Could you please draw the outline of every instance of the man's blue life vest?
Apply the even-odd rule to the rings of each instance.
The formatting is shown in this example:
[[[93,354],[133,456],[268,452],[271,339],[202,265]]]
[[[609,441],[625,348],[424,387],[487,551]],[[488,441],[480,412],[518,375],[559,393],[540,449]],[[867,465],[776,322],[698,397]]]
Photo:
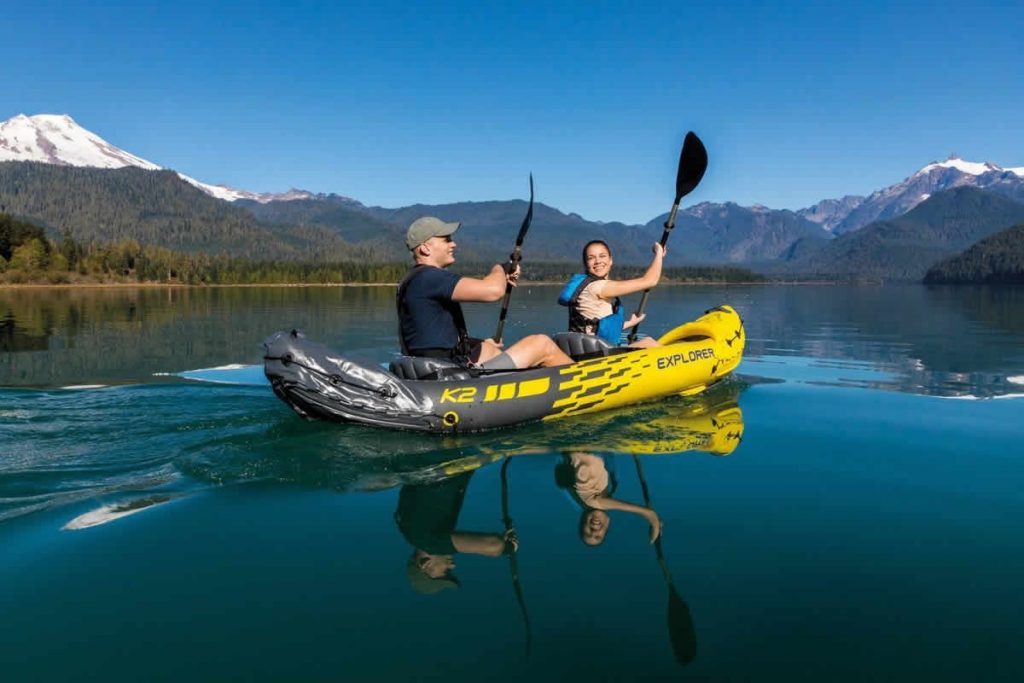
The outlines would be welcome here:
[[[616,298],[612,304],[613,312],[609,315],[602,318],[586,318],[580,311],[578,305],[578,299],[587,286],[593,282],[602,279],[591,275],[581,274],[575,274],[568,281],[558,298],[558,303],[569,308],[569,331],[588,333],[588,327],[595,330],[594,334],[604,339],[613,345],[618,345],[622,334],[624,319],[620,299]]]

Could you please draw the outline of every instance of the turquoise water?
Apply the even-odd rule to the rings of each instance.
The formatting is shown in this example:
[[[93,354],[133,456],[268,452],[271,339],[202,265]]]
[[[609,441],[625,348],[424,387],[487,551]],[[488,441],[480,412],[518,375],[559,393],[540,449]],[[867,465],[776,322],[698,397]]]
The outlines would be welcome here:
[[[1020,680],[1024,565],[1024,479],[1019,446],[1024,432],[1024,325],[1024,290],[906,287],[674,287],[655,291],[645,329],[655,332],[728,301],[745,317],[749,342],[738,376],[701,396],[555,423],[447,439],[301,421],[261,383],[259,340],[277,329],[299,326],[313,337],[384,363],[394,351],[390,288],[296,289],[0,291],[0,659],[4,680],[358,680],[685,679],[717,681]],[[413,549],[395,523],[399,494],[467,478],[457,529],[501,536],[504,463],[505,501],[521,542],[516,561],[529,630],[519,609],[507,557],[456,554],[457,588],[426,596],[412,590],[405,565]],[[613,510],[606,541],[596,549],[580,542],[578,505],[555,482],[555,469],[571,451],[603,454],[617,482],[614,498],[654,509],[663,523],[662,566],[642,516]],[[511,337],[564,323],[551,288],[532,287],[513,298]],[[494,307],[470,310],[470,328],[484,333],[497,321]],[[673,642],[694,654],[684,665],[674,656]]]

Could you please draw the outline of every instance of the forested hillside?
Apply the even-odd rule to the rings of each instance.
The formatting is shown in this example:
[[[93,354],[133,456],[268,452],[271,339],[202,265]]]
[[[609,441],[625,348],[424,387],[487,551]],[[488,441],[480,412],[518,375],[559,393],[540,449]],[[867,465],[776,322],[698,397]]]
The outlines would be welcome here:
[[[980,239],[1024,220],[1024,205],[1001,196],[971,187],[961,187],[936,194],[906,214],[896,219],[874,223],[855,232],[845,234],[819,248],[795,257],[785,270],[803,277],[825,276],[879,280],[919,281],[933,264],[961,250]]]
[[[925,274],[924,282],[929,284],[946,283],[1014,283],[1019,284],[1024,283],[1024,223],[1000,232],[980,241],[962,253],[938,263]]]
[[[249,210],[206,195],[182,180],[172,171],[149,171],[136,168],[104,169],[75,167],[26,162],[0,162],[0,204],[6,212],[28,218],[44,227],[52,238],[67,233],[82,244],[92,241],[108,242],[129,239],[142,243],[193,252],[225,253],[252,258],[310,258],[320,255],[337,259],[365,257],[365,253],[354,249],[332,232],[315,227],[269,227],[260,225]]]

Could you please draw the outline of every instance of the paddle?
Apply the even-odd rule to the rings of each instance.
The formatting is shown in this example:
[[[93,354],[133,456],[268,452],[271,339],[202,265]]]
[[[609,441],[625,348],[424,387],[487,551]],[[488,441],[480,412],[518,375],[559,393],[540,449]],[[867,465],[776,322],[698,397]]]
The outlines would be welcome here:
[[[696,635],[692,617],[688,605],[682,598],[675,587],[663,554],[661,535],[654,543],[658,561],[668,586],[669,592],[667,611],[667,617],[669,636],[675,658],[682,665],[686,665],[693,661],[696,655]],[[650,498],[647,484],[639,458],[633,455],[644,498],[645,507],[651,508]]]
[[[532,642],[532,632],[518,573],[516,549],[509,549],[507,553],[509,561],[515,595],[523,618],[526,634],[525,652],[527,657],[529,656]],[[502,465],[500,473],[501,479],[502,514],[506,533],[513,529],[513,521],[509,515],[508,496],[507,470],[511,460],[506,458]]]
[[[528,210],[518,234],[514,248],[509,261],[509,272],[514,272],[516,267],[521,261],[521,246],[532,221],[534,198],[534,191],[532,173],[530,173],[530,198]],[[496,332],[493,338],[496,343],[501,344],[503,331],[513,288],[511,284],[507,283],[502,306]]]
[[[707,153],[703,144],[696,134],[691,131],[686,134],[680,156],[676,181],[676,193],[674,202],[667,220],[664,225],[664,230],[660,242],[661,246],[665,247],[671,231],[674,227],[676,215],[681,199],[695,189],[703,177],[707,167],[708,161]],[[644,291],[638,308],[636,312],[638,316],[643,313],[650,289]],[[628,338],[628,343],[635,341],[639,327],[639,323],[631,329]]]

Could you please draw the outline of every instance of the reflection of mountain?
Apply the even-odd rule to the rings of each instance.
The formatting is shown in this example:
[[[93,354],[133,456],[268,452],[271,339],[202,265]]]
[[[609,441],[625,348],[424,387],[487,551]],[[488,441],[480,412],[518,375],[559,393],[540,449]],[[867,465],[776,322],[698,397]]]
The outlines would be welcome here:
[[[435,438],[358,426],[292,424],[274,427],[255,449],[251,439],[227,440],[203,445],[183,466],[186,473],[194,478],[225,483],[254,480],[287,482],[339,490],[378,490],[406,484],[429,483],[514,456],[556,454],[568,450],[645,455],[677,455],[694,451],[719,455],[731,455],[742,441],[744,420],[736,401],[744,385],[728,379],[696,397],[669,399],[658,403],[550,423],[536,423],[498,432]]]
[[[991,377],[970,378],[971,373],[998,373],[1021,359],[1020,339],[1024,332],[1024,292],[1011,288],[930,288],[911,286],[864,287],[828,286],[817,287],[767,288],[752,290],[752,300],[741,308],[746,328],[751,331],[746,350],[750,356],[780,354],[835,359],[855,359],[887,366],[899,374],[902,389],[919,393],[933,393],[946,383],[956,384],[957,391],[976,384],[989,385]],[[977,387],[980,392],[991,391],[991,387]]]
[[[338,305],[343,301],[350,315],[371,319],[390,311],[393,289],[373,288],[262,288],[197,290],[188,288],[29,290],[0,290],[0,352],[8,353],[0,363],[0,386],[56,386],[81,383],[113,383],[141,381],[155,373],[259,359],[258,340],[265,336],[269,321],[278,326],[302,325],[306,330],[320,330],[328,339],[338,334]]]
[[[290,288],[26,290],[0,290],[0,377],[0,385],[24,386],[140,382],[155,372],[171,372],[236,363],[259,363],[259,342],[270,329],[299,328],[340,348],[357,350],[375,362],[388,362],[395,350],[392,287],[358,288]],[[950,287],[928,288],[914,285],[875,287],[829,286],[773,287],[663,287],[652,296],[647,332],[663,331],[677,321],[678,311],[697,312],[726,300],[735,304],[749,330],[748,357],[781,354],[882,364],[901,377],[899,389],[931,394],[933,384],[983,385],[988,377],[970,378],[970,373],[1024,375],[1024,291],[1018,288]],[[554,303],[557,287],[520,287],[512,301],[510,334],[563,329],[565,310]],[[470,330],[492,331],[496,315],[492,307],[474,305],[466,309]]]

